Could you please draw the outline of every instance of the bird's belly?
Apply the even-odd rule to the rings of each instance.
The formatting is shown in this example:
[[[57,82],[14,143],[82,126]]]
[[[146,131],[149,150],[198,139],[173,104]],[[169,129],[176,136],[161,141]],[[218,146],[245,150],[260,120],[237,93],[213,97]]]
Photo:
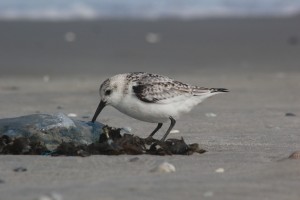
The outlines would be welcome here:
[[[180,114],[189,112],[192,108],[195,105],[199,103],[197,102],[176,102],[167,104],[153,103],[148,103],[137,100],[127,99],[125,98],[124,100],[117,105],[113,106],[121,112],[129,116],[139,120],[154,123],[163,123],[169,120],[169,117],[178,118]]]
[[[146,103],[138,101],[126,100],[125,98],[124,100],[114,107],[120,111],[121,112],[129,116],[139,120],[154,123],[163,123],[169,120],[169,117],[174,115],[174,111],[172,111],[172,106],[164,105],[165,104]]]

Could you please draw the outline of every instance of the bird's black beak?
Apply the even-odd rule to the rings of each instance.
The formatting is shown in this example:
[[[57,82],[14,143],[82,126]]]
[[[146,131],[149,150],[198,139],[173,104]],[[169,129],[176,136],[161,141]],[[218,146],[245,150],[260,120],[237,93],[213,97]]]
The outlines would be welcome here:
[[[93,124],[96,120],[98,116],[103,109],[106,105],[106,102],[102,101],[100,101],[100,102],[92,119]]]

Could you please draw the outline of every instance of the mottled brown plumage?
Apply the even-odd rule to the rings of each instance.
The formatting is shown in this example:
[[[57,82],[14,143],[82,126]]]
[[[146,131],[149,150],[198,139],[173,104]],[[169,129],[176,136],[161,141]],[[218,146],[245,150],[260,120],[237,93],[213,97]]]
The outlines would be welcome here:
[[[146,73],[144,72],[133,72],[135,73],[118,74],[104,81],[100,87],[100,91],[101,100],[92,120],[94,122],[99,114],[106,105],[110,105],[122,112],[136,119],[153,123],[158,123],[157,127],[149,136],[153,136],[161,127],[164,122],[171,120],[171,125],[162,139],[163,142],[175,124],[176,120],[181,114],[189,112],[195,106],[209,97],[219,93],[228,92],[228,90],[223,88],[210,88],[194,86],[177,81],[162,75]]]

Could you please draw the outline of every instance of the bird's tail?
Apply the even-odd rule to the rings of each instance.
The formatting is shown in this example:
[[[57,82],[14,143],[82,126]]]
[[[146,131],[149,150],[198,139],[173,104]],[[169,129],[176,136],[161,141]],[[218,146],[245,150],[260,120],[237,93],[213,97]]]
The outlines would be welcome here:
[[[218,94],[216,93],[220,93],[229,92],[229,90],[224,88],[209,88],[194,86],[192,91],[194,96],[198,96],[207,95],[211,96],[215,94],[212,93]]]
[[[229,92],[229,90],[225,88],[212,88],[208,89],[212,92],[211,93],[221,92],[219,93]]]

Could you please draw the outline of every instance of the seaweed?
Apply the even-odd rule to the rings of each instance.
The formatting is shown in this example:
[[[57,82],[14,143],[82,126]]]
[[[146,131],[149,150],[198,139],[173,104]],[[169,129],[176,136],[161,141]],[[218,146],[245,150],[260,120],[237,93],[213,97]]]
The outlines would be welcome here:
[[[55,149],[50,151],[39,137],[28,137],[23,136],[19,137],[13,137],[5,135],[0,136],[0,154],[29,155],[41,155],[64,156],[81,156],[83,157],[93,155],[119,155],[124,154],[133,155],[146,154],[163,156],[164,155],[190,155],[194,153],[198,153],[200,154],[206,152],[205,150],[199,148],[199,144],[186,144],[183,138],[179,139],[171,138],[165,141],[157,140],[151,137],[145,138],[141,138],[132,134],[120,134],[121,129],[113,128],[105,125],[102,129],[103,133],[99,135],[99,140],[90,144],[80,144],[70,141],[66,142],[62,141]]]

